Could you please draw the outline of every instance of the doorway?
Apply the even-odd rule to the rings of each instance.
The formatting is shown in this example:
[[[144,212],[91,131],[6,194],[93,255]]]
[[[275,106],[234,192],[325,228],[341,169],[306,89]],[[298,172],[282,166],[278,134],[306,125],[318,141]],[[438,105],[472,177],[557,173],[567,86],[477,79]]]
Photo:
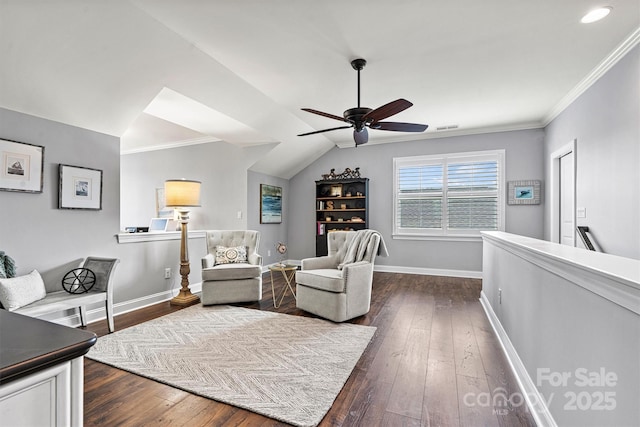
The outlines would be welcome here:
[[[575,246],[576,240],[576,139],[568,144],[553,152],[550,157],[551,168],[550,197],[551,201],[550,230],[550,235],[551,241],[571,246]]]

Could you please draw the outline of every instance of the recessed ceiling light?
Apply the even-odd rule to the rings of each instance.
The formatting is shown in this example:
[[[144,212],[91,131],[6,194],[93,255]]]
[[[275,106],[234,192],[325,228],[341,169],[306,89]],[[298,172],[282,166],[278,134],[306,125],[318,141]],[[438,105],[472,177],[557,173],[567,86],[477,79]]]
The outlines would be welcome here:
[[[592,10],[582,17],[581,22],[584,23],[592,23],[600,20],[607,16],[611,11],[613,7],[607,6],[596,9]]]

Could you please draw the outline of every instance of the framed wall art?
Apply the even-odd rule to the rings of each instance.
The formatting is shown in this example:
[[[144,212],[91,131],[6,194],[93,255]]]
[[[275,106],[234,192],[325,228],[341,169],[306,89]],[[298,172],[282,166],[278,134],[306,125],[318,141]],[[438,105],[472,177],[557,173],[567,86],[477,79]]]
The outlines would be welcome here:
[[[536,205],[541,203],[541,181],[537,180],[523,180],[519,181],[508,181],[508,205]]]
[[[0,139],[0,164],[2,168],[0,172],[0,190],[35,193],[43,193],[43,185],[44,146],[42,146],[8,140]]]
[[[264,184],[260,184],[260,223],[264,224],[271,223],[282,223],[282,189],[281,187]]]
[[[59,209],[68,209],[102,210],[102,170],[94,169],[83,167],[59,164]]]
[[[165,218],[174,219],[174,209],[166,207],[165,195],[165,191],[164,187],[160,188],[156,188],[156,213],[158,218]]]

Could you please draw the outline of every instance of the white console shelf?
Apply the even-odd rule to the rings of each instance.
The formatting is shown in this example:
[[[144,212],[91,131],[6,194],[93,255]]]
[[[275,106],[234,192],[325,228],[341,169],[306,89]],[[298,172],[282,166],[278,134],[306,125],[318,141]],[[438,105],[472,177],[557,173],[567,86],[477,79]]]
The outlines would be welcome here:
[[[181,231],[169,231],[167,232],[155,232],[133,233],[120,233],[116,235],[118,243],[134,243],[169,240],[181,240]],[[200,230],[193,231],[188,231],[188,239],[199,238],[204,238],[206,235],[206,231]]]

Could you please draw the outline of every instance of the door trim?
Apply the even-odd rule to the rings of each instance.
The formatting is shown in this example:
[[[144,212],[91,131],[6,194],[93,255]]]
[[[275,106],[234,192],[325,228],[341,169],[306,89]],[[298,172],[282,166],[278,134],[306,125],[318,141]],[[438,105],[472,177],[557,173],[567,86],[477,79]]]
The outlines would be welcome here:
[[[577,163],[577,138],[567,144],[562,146],[550,154],[550,164],[551,168],[549,193],[550,211],[550,241],[560,243],[560,191],[559,187],[560,183],[560,158],[572,152],[574,156],[574,183],[573,187],[574,199],[573,214],[574,220],[574,224],[577,224],[576,219],[576,204],[577,206],[576,193]]]

